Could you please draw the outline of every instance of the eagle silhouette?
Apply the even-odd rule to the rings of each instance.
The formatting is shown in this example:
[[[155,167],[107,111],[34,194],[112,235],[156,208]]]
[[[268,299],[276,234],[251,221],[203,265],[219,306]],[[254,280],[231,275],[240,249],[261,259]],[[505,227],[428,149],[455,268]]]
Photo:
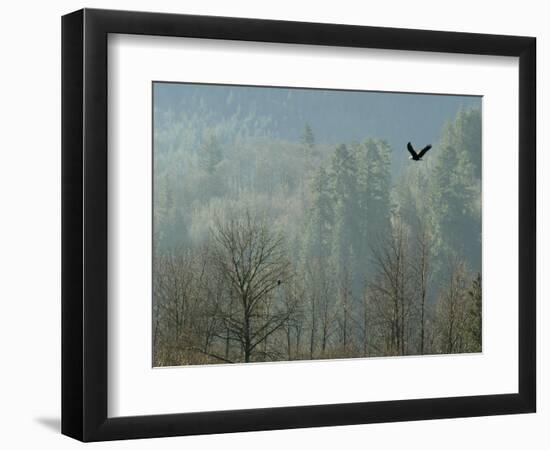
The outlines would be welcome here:
[[[432,146],[428,145],[422,149],[419,153],[416,153],[410,142],[407,144],[407,148],[411,155],[409,158],[415,161],[421,161],[423,156],[430,150]]]

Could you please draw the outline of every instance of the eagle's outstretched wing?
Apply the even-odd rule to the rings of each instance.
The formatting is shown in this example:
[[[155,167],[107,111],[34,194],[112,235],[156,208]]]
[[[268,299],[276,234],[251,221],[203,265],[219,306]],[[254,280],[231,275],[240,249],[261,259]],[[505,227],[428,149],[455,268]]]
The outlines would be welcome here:
[[[415,151],[410,142],[407,144],[407,148],[409,152],[410,152],[413,157],[413,158],[418,156],[417,155]]]
[[[420,157],[418,158],[422,158],[423,155],[429,151],[432,147],[431,145],[427,145],[427,146],[423,148],[420,152],[418,156]]]

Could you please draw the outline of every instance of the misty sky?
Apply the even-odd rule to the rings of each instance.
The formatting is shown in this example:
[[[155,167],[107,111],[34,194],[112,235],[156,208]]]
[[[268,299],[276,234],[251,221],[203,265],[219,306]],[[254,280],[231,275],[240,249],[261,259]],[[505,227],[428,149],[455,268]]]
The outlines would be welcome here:
[[[361,141],[370,135],[385,139],[395,151],[405,151],[405,146],[408,141],[420,147],[438,140],[443,125],[454,117],[460,108],[481,107],[481,97],[475,96],[446,95],[312,89],[171,83],[156,82],[154,86],[154,105],[157,112],[171,111],[177,114],[181,111],[201,117],[209,127],[232,117],[244,118],[249,115],[266,120],[265,129],[275,137],[295,141],[299,141],[306,122],[312,127],[317,142],[331,144],[347,141]],[[393,172],[399,172],[404,160],[393,156]]]

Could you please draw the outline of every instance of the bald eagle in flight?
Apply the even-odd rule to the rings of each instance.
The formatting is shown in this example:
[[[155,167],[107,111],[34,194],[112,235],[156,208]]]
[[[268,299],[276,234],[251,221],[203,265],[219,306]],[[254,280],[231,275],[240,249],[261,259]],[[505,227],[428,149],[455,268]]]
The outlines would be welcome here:
[[[422,149],[419,153],[416,153],[410,142],[407,144],[407,148],[411,155],[409,158],[415,161],[421,161],[423,156],[430,150],[432,146],[428,145]]]

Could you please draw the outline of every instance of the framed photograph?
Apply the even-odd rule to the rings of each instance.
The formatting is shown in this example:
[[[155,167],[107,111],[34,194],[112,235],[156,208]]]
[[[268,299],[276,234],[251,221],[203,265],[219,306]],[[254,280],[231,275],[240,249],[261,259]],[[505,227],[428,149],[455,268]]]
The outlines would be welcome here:
[[[536,191],[536,38],[342,25],[83,9],[62,17],[62,433],[83,441],[93,441],[536,412]]]

